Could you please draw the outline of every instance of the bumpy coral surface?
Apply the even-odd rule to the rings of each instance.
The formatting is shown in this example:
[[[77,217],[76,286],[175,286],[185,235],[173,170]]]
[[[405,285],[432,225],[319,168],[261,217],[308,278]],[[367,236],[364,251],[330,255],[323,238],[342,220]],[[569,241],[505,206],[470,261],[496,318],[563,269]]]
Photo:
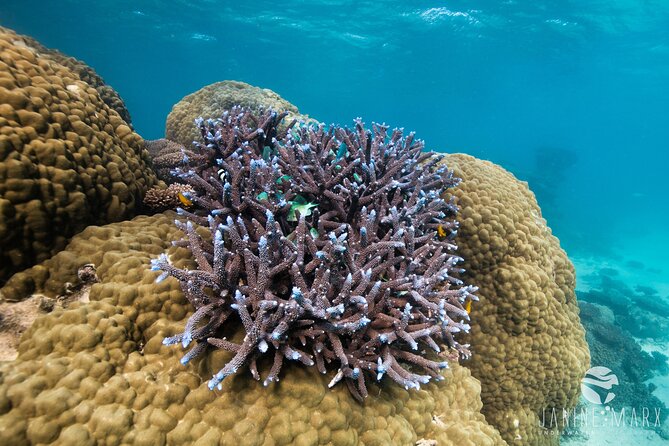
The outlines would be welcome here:
[[[178,183],[174,183],[169,185],[166,189],[155,187],[147,191],[147,192],[144,198],[144,205],[149,209],[155,212],[161,212],[167,210],[174,210],[180,207],[187,207],[191,200],[187,197],[194,193],[194,189],[189,185]]]
[[[104,103],[97,90],[82,80],[78,74],[48,57],[43,57],[13,32],[3,29],[0,33],[0,284],[12,273],[46,259],[65,246],[69,238],[90,224],[100,224],[132,217],[146,190],[158,182],[148,165],[148,156],[141,139],[118,114]]]
[[[469,350],[454,339],[457,333],[469,331],[469,316],[464,306],[474,298],[475,286],[465,286],[457,276],[462,259],[454,253],[455,207],[445,191],[459,183],[436,154],[423,151],[423,141],[378,123],[367,129],[359,118],[352,129],[301,124],[279,132],[278,125],[284,115],[269,110],[259,115],[236,106],[217,120],[198,120],[203,138],[184,159],[191,162],[180,174],[196,191],[193,212],[180,211],[189,221],[183,228],[188,236],[180,244],[191,249],[199,268],[190,271],[174,267],[165,256],[155,260],[155,268],[180,280],[187,297],[197,310],[182,332],[164,341],[190,348],[181,361],[185,364],[214,347],[235,353],[233,359],[210,380],[209,387],[248,367],[257,380],[276,381],[285,360],[296,361],[325,373],[329,369],[338,369],[330,388],[342,380],[359,401],[368,396],[367,381],[388,378],[409,390],[441,377],[438,372],[448,364],[435,357],[444,347],[466,357]],[[235,320],[242,322],[246,335],[240,344],[225,338],[225,329]],[[257,365],[266,357],[274,358],[265,372]],[[209,231],[210,237],[204,240],[196,230]]]
[[[298,108],[271,90],[259,88],[242,82],[234,81],[222,81],[207,86],[185,97],[174,106],[167,118],[165,137],[190,148],[193,142],[199,140],[200,133],[193,121],[198,117],[209,118],[218,118],[225,111],[237,105],[254,110],[261,108],[272,108],[281,112],[288,112],[287,123],[294,118],[307,120],[307,116],[299,114]]]
[[[157,273],[150,271],[150,260],[167,249],[172,263],[182,268],[195,266],[187,249],[169,246],[169,241],[180,236],[173,223],[174,212],[100,227],[90,227],[74,238],[66,250],[24,273],[39,276],[43,288],[61,290],[65,282],[74,280],[78,267],[85,263],[95,263],[100,281],[91,287],[88,304],[76,303],[38,319],[23,337],[17,360],[0,365],[0,444],[9,444],[144,445],[187,444],[210,445],[413,445],[420,440],[433,444],[481,446],[505,444],[495,429],[488,425],[480,412],[479,385],[466,369],[453,362],[443,373],[446,380],[409,391],[395,385],[372,384],[364,406],[355,401],[344,387],[326,388],[334,373],[322,376],[313,369],[285,366],[280,381],[265,388],[248,374],[238,374],[223,382],[222,390],[209,391],[204,383],[231,358],[231,353],[218,351],[185,367],[178,363],[179,350],[162,345],[163,337],[180,329],[193,311],[173,278],[155,284]],[[231,340],[241,341],[242,331]]]
[[[129,126],[131,123],[131,117],[120,95],[109,85],[104,80],[94,69],[83,62],[73,57],[68,56],[57,50],[45,47],[34,39],[28,36],[19,36],[21,40],[28,46],[34,49],[41,57],[53,60],[55,62],[68,68],[79,76],[80,79],[95,88],[98,92],[101,98],[111,109],[115,110]]]
[[[446,155],[445,162],[464,180],[454,193],[461,208],[458,218],[461,224],[458,236],[459,254],[464,258],[465,280],[478,285],[480,302],[472,306],[471,359],[464,364],[482,384],[483,413],[510,444],[520,445],[558,444],[558,432],[539,428],[543,409],[569,409],[576,404],[580,390],[580,382],[589,363],[589,353],[578,314],[573,266],[546,224],[534,197],[528,187],[499,166],[464,155]]]
[[[155,140],[145,140],[145,144],[150,156],[154,170],[160,179],[169,183],[180,180],[173,173],[174,169],[182,165],[184,157],[185,147],[178,143],[163,138]]]

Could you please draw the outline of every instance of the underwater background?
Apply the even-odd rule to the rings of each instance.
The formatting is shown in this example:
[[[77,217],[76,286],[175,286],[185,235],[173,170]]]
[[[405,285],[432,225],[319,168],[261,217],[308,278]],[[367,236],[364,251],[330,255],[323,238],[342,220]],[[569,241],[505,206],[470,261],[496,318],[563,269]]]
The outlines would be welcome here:
[[[669,2],[660,1],[389,1],[287,1],[279,2],[169,1],[134,1],[60,2],[4,0],[0,5],[0,24],[88,63],[120,94],[131,114],[135,130],[146,139],[163,138],[165,119],[172,106],[189,93],[219,80],[235,79],[275,91],[309,115],[327,123],[351,125],[355,117],[414,130],[431,151],[463,152],[500,164],[530,185],[550,226],[576,267],[581,316],[593,356],[592,365],[607,366],[631,387],[626,402],[654,407],[669,405],[666,361],[669,323],[669,208],[667,170],[669,163]],[[588,437],[564,438],[564,444],[604,444],[624,434],[599,429]],[[634,437],[637,444],[665,444],[651,432]]]

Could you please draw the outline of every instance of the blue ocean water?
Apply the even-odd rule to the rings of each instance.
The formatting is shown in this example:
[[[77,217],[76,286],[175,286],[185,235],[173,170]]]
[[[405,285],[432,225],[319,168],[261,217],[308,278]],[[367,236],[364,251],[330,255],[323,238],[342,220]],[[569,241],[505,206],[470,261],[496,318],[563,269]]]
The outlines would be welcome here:
[[[577,267],[580,292],[599,289],[610,294],[610,279],[640,296],[669,301],[669,182],[667,174],[669,154],[669,2],[659,0],[503,1],[298,1],[268,2],[182,1],[32,1],[4,0],[0,5],[0,24],[89,63],[121,94],[131,114],[135,128],[146,139],[163,137],[165,118],[174,104],[187,94],[216,81],[233,79],[272,89],[310,115],[322,121],[349,124],[356,117],[412,129],[433,150],[468,153],[500,164],[528,183],[537,196],[544,216]]]

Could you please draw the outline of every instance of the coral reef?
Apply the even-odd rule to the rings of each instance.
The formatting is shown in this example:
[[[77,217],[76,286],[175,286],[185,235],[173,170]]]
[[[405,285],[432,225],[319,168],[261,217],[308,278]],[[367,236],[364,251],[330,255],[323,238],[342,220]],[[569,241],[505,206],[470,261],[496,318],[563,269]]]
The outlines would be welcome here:
[[[589,278],[592,283],[592,288],[586,291],[579,292],[579,298],[585,301],[602,305],[608,308],[613,312],[616,324],[631,336],[656,340],[668,339],[669,327],[669,299],[661,297],[655,289],[645,286],[631,288],[617,271],[606,268],[602,268]],[[633,333],[629,333],[630,327],[634,327]]]
[[[158,188],[153,188],[148,191],[147,192],[144,198],[144,205],[151,210],[155,212],[161,212],[167,210],[175,210],[180,207],[187,207],[190,201],[189,197],[196,191],[189,185],[178,183],[174,183],[169,185],[166,189]]]
[[[116,111],[123,120],[131,127],[131,117],[120,95],[109,85],[104,80],[94,69],[83,62],[73,57],[68,56],[57,50],[48,48],[29,36],[19,35],[20,41],[34,50],[39,57],[49,59],[60,65],[65,66],[78,75],[80,79],[88,84],[97,90],[100,97],[108,107]]]
[[[593,288],[578,292],[581,311],[581,319],[586,329],[586,338],[590,347],[593,365],[609,367],[616,375],[620,383],[625,383],[616,389],[616,397],[610,404],[613,408],[632,407],[655,407],[662,408],[662,421],[667,422],[667,407],[653,393],[655,386],[646,382],[656,376],[669,374],[668,356],[657,351],[649,353],[642,350],[640,343],[647,341],[651,344],[667,342],[669,330],[669,306],[656,290],[647,286],[630,287],[615,269],[601,268],[590,277]]]
[[[100,94],[71,69],[45,55],[8,30],[0,32],[0,63],[4,64],[0,81],[0,120],[5,129],[0,138],[0,282],[9,273],[44,259],[43,263],[13,275],[0,291],[4,300],[40,305],[33,291],[55,298],[81,283],[90,302],[76,301],[65,307],[41,305],[52,312],[40,316],[21,338],[16,361],[0,364],[0,444],[60,443],[69,444],[231,444],[243,437],[245,444],[413,445],[417,443],[447,445],[555,444],[558,436],[540,429],[537,414],[545,408],[570,408],[576,403],[579,383],[589,359],[573,291],[573,268],[543,220],[530,190],[496,165],[462,155],[446,155],[445,162],[464,183],[451,191],[464,211],[459,214],[458,253],[465,258],[466,282],[480,286],[480,302],[471,306],[472,326],[468,338],[475,356],[462,367],[455,360],[438,373],[445,378],[408,390],[388,380],[367,380],[367,398],[359,405],[345,385],[328,386],[338,375],[336,368],[324,374],[288,360],[281,371],[281,380],[265,388],[248,373],[234,373],[209,392],[204,383],[233,361],[238,352],[219,349],[192,359],[186,368],[179,363],[180,349],[163,345],[164,338],[183,331],[196,313],[178,280],[156,281],[149,262],[165,252],[173,271],[194,271],[203,265],[216,266],[213,249],[219,227],[196,215],[167,213],[87,229],[73,237],[66,250],[48,258],[86,225],[127,218],[156,179],[146,166],[147,154],[139,137],[103,101]],[[189,147],[199,134],[193,122],[197,116],[218,116],[237,101],[254,108],[271,106],[297,114],[297,109],[274,94],[241,83],[227,82],[206,87],[177,104],[167,121],[167,136]],[[273,226],[289,236],[279,242],[313,256],[317,251],[296,241],[295,235],[304,235],[304,241],[320,239],[326,231],[297,231],[299,225],[321,215],[311,198],[284,197],[293,214]],[[169,171],[186,156],[197,163],[197,151],[162,147],[161,167]],[[243,345],[247,327],[242,322],[225,324],[226,346]],[[250,241],[252,276],[257,289],[261,262],[260,238]],[[96,265],[99,282],[84,287],[76,274],[86,263]],[[268,234],[267,216],[257,212],[250,222],[253,236]],[[173,223],[175,216],[186,231],[185,241],[171,247],[169,241],[184,236]],[[281,200],[274,188],[252,201]],[[359,232],[344,241],[332,241],[330,249],[359,241]],[[290,303],[305,299],[288,288],[283,295]],[[223,245],[229,248],[231,231],[222,228]],[[225,220],[222,224],[239,232],[243,225]],[[204,191],[199,206],[207,209],[206,185]],[[452,225],[435,231],[448,237]],[[273,364],[258,358],[258,370]],[[198,223],[189,231],[185,216]],[[471,308],[456,300],[456,310]],[[31,197],[17,197],[20,191],[30,191]],[[203,248],[192,254],[186,245]],[[300,136],[309,129],[292,129]],[[218,165],[211,173],[221,178]]]
[[[330,386],[342,380],[359,401],[368,396],[367,377],[380,381],[385,375],[409,390],[436,378],[447,363],[423,351],[442,352],[441,343],[466,357],[469,350],[454,339],[454,334],[469,330],[466,302],[476,299],[474,286],[466,286],[454,276],[461,272],[453,240],[457,225],[452,219],[457,209],[445,191],[459,182],[440,162],[441,156],[423,152],[423,142],[379,124],[368,131],[358,119],[353,130],[304,124],[281,131],[277,126],[285,115],[269,110],[259,115],[236,106],[217,120],[197,121],[204,140],[185,161],[191,165],[181,170],[181,178],[196,189],[193,212],[181,211],[188,223],[177,222],[188,236],[177,244],[191,249],[199,267],[189,271],[172,266],[165,255],[154,260],[154,268],[164,271],[159,280],[171,275],[179,280],[188,299],[196,309],[183,332],[164,341],[191,348],[181,360],[184,365],[213,346],[236,354],[209,382],[210,389],[219,386],[223,379],[248,367],[255,379],[262,379],[258,364],[267,356],[273,359],[263,384],[278,380],[285,359],[316,367],[324,375],[329,367],[338,370]],[[232,342],[224,337],[226,327],[236,320],[242,323],[246,334],[242,343]],[[209,232],[208,237],[199,236],[198,230]]]
[[[132,217],[146,190],[159,182],[148,166],[148,156],[141,139],[120,116],[103,102],[97,90],[82,80],[79,74],[49,57],[44,57],[15,33],[6,29],[0,30],[0,285],[13,273],[46,259],[65,246],[69,238],[90,224],[100,224]]]
[[[656,352],[652,355],[643,351],[629,332],[616,322],[613,312],[609,309],[601,305],[582,301],[580,305],[581,311],[581,320],[586,330],[586,338],[590,349],[593,365],[604,366],[612,370],[618,378],[619,382],[625,384],[616,388],[616,398],[608,404],[617,409],[624,408],[655,407],[662,408],[663,420],[667,418],[667,408],[659,399],[652,394],[653,387],[645,382],[657,374],[666,374],[669,370],[666,356]]]
[[[33,275],[40,291],[52,296],[65,289],[65,283],[76,280],[77,269],[84,263],[96,264],[100,282],[91,285],[89,304],[77,303],[38,318],[22,339],[17,360],[0,365],[0,444],[22,445],[52,443],[86,445],[145,445],[186,444],[209,445],[388,445],[413,446],[419,439],[435,441],[438,445],[502,445],[506,444],[481,415],[480,387],[469,371],[455,362],[442,373],[445,379],[408,392],[400,386],[370,383],[370,394],[363,406],[356,402],[344,386],[327,387],[335,372],[323,376],[314,369],[286,364],[281,381],[266,388],[246,374],[237,374],[224,381],[222,391],[211,392],[203,385],[209,376],[230,360],[234,354],[220,350],[185,367],[178,363],[179,350],[162,345],[163,337],[182,328],[193,311],[175,279],[155,284],[157,273],[150,271],[150,260],[166,250],[175,268],[195,268],[189,249],[169,245],[169,241],[181,237],[173,222],[176,214],[170,212],[99,227],[89,227],[74,238],[64,251],[23,273]],[[229,339],[241,342],[242,329]]]
[[[483,412],[490,423],[496,427],[509,444],[518,445],[557,444],[559,437],[558,433],[543,430],[539,425],[539,415],[546,408],[569,409],[575,406],[580,392],[580,381],[589,365],[589,355],[583,328],[580,323],[574,289],[575,282],[573,266],[546,224],[534,197],[528,187],[499,166],[464,155],[446,155],[445,162],[463,182],[453,192],[461,209],[459,215],[458,252],[465,260],[462,266],[467,270],[462,279],[479,287],[480,302],[472,307],[472,329],[468,340],[471,344],[472,358],[463,363],[482,384]]]
[[[206,86],[191,94],[186,96],[173,107],[166,120],[166,126],[165,137],[182,145],[189,148],[193,142],[200,139],[200,133],[194,122],[197,117],[212,118],[217,118],[225,111],[236,105],[245,107],[255,111],[261,108],[272,108],[281,112],[288,112],[288,122],[294,118],[305,121],[309,119],[306,115],[301,115],[296,107],[271,90],[255,87],[245,83],[236,81],[223,81]]]
[[[182,165],[186,148],[183,145],[167,139],[159,139],[155,140],[148,140],[144,142],[151,158],[153,168],[159,178],[168,183],[178,181],[178,177],[173,174],[173,170]]]

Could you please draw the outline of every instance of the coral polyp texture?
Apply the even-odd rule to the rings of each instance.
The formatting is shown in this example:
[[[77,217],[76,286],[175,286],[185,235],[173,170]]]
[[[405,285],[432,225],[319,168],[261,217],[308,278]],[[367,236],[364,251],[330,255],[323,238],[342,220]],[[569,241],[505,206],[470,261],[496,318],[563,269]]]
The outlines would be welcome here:
[[[416,389],[434,379],[441,379],[440,371],[448,364],[435,356],[445,348],[467,357],[469,352],[453,335],[470,330],[465,303],[475,298],[476,289],[457,278],[459,258],[455,253],[456,207],[445,191],[459,182],[443,164],[439,155],[423,152],[423,142],[380,124],[367,130],[359,119],[352,129],[301,124],[280,131],[278,125],[285,115],[269,110],[259,115],[236,106],[219,119],[197,121],[204,141],[183,156],[186,166],[179,175],[197,191],[191,198],[196,209],[178,212],[188,220],[175,222],[187,235],[176,244],[190,248],[199,268],[192,270],[176,268],[165,255],[154,260],[152,268],[163,271],[158,280],[171,276],[179,280],[188,300],[196,309],[181,334],[166,338],[164,342],[190,348],[181,361],[183,365],[214,347],[234,353],[234,357],[207,383],[212,390],[224,379],[244,369],[266,384],[278,380],[285,359],[316,367],[323,374],[336,369],[330,388],[342,380],[359,401],[368,395],[366,379],[380,381],[386,376],[406,389]],[[239,321],[246,335],[238,343],[226,338]],[[268,372],[261,371],[266,356]]]
[[[82,80],[79,74],[51,57],[43,55],[11,30],[0,28],[0,285],[12,274],[46,259],[65,247],[69,238],[91,224],[102,224],[132,217],[141,203],[145,191],[159,182],[149,166],[148,152],[143,147],[142,140],[115,111],[105,104],[97,90]]]
[[[109,85],[104,80],[94,69],[83,62],[73,57],[68,56],[55,49],[48,48],[29,36],[20,35],[21,42],[36,51],[41,57],[53,60],[57,64],[62,65],[68,68],[78,75],[80,79],[90,85],[97,90],[101,98],[110,108],[115,110],[124,121],[129,125],[131,124],[131,117],[120,95]]]
[[[465,260],[463,264],[466,269],[463,279],[480,286],[480,301],[472,307],[472,329],[467,336],[473,353],[471,359],[463,363],[481,383],[484,415],[489,422],[497,428],[508,443],[515,445],[558,445],[560,427],[540,425],[545,413],[572,409],[578,401],[580,386],[590,359],[575,293],[575,275],[573,266],[543,218],[534,196],[526,184],[498,165],[461,154],[448,154],[445,161],[463,181],[453,192],[461,209],[458,215],[460,226],[458,236],[459,252]]]
[[[179,183],[174,183],[165,188],[161,188],[155,187],[148,190],[144,197],[144,206],[155,212],[161,212],[167,210],[173,210],[186,205],[190,202],[186,197],[195,192],[192,187],[188,185]]]
[[[185,147],[178,143],[165,139],[158,139],[156,140],[145,140],[145,146],[151,158],[153,168],[159,178],[166,182],[171,183],[179,180],[173,173],[174,169],[182,164]]]
[[[189,148],[194,141],[198,141],[201,136],[198,127],[193,123],[198,117],[211,118],[218,118],[225,111],[235,106],[242,106],[257,112],[261,108],[271,108],[287,112],[289,120],[295,118],[305,121],[309,120],[308,116],[299,113],[298,108],[270,89],[256,87],[240,81],[227,80],[208,85],[193,93],[186,96],[174,105],[166,120],[165,138]]]

